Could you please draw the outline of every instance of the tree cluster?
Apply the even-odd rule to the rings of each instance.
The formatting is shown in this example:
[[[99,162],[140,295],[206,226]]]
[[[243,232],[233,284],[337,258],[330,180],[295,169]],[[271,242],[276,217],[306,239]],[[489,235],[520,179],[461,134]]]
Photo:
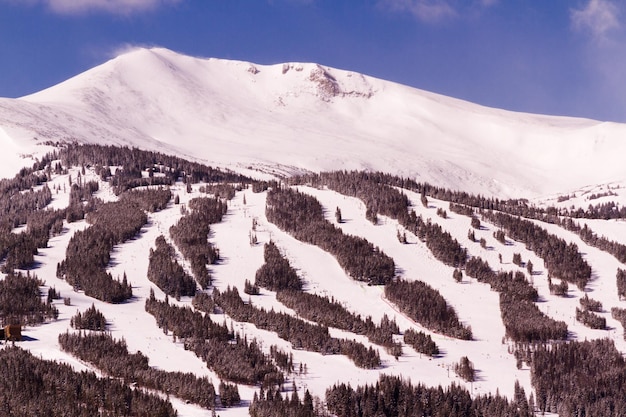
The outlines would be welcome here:
[[[79,312],[71,318],[70,323],[72,327],[79,330],[105,331],[107,328],[107,321],[104,315],[93,305],[83,313]]]
[[[552,279],[549,275],[548,278],[548,284],[550,293],[561,297],[566,297],[568,293],[569,287],[567,283],[567,281],[563,280],[559,281],[561,282],[557,284],[552,283]]]
[[[147,217],[144,211],[133,202],[121,200],[104,204],[87,216],[87,220],[92,226],[82,231],[77,231],[70,240],[66,250],[66,258],[57,265],[57,277],[66,279],[76,290],[83,290],[85,294],[105,302],[116,303],[122,302],[132,297],[132,286],[128,283],[125,274],[122,280],[114,279],[110,273],[106,272],[106,268],[110,260],[110,254],[114,246],[134,237],[147,222]]]
[[[603,307],[601,302],[597,300],[590,298],[589,298],[588,294],[585,294],[585,296],[580,298],[579,301],[580,304],[583,309],[586,310],[593,312],[602,312]]]
[[[327,327],[333,327],[367,336],[370,341],[384,347],[395,356],[400,356],[401,348],[393,339],[393,334],[399,334],[400,332],[395,320],[391,320],[385,315],[379,325],[375,324],[370,315],[364,319],[359,315],[348,311],[342,304],[325,296],[297,291],[280,291],[276,294],[277,300],[289,308],[294,310],[299,316]]]
[[[0,374],[0,415],[22,417],[38,416],[61,417],[83,417],[146,416],[175,417],[177,414],[169,401],[139,389],[132,389],[117,379],[99,378],[92,372],[75,372],[70,365],[38,359],[26,351],[15,347],[8,347],[0,351],[0,361],[3,365],[3,370]]]
[[[379,326],[375,325],[369,316],[364,321],[360,315],[354,315],[339,303],[326,297],[302,292],[302,283],[295,270],[272,241],[265,245],[264,257],[266,261],[257,272],[255,286],[259,285],[277,291],[276,299],[306,319],[320,324],[326,327],[334,327],[360,334],[365,334],[372,342],[385,347],[392,354],[397,357],[401,355],[401,346],[393,341],[392,335],[400,332],[396,323],[385,316]],[[243,291],[249,294],[249,291]]]
[[[115,174],[109,179],[117,194],[134,187],[152,185],[169,185],[179,180],[194,183],[202,182],[209,183],[249,183],[253,181],[244,176],[226,170],[222,170],[180,158],[172,155],[126,147],[85,144],[67,144],[58,153],[46,156],[44,161],[60,159],[64,166],[94,166],[97,172],[106,178],[111,175],[109,167],[114,166],[118,168]]]
[[[483,212],[483,217],[487,219],[499,227],[506,229],[508,234],[511,238],[525,243],[527,248],[543,259],[547,269],[551,275],[577,285],[579,289],[584,289],[591,276],[591,268],[581,255],[576,244],[567,242],[563,239],[549,233],[543,228],[528,220],[497,212]]]
[[[576,307],[576,320],[580,322],[586,326],[592,329],[599,329],[603,330],[606,329],[606,319],[591,311],[584,308],[583,309]]]
[[[562,321],[557,321],[547,316],[541,312],[535,303],[525,299],[520,299],[503,292],[500,295],[500,307],[502,318],[506,331],[506,336],[514,341],[523,342],[528,342],[556,340],[565,340],[568,336],[568,331],[566,323]]]
[[[402,223],[405,228],[416,235],[421,240],[424,242],[435,258],[447,265],[455,268],[464,266],[467,258],[467,249],[463,248],[458,241],[454,238],[438,224],[432,222],[429,218],[425,223],[420,215],[418,217],[412,209],[406,218],[402,219]]]
[[[466,264],[466,274],[490,285],[492,289],[499,292],[501,316],[506,330],[506,336],[515,341],[521,342],[547,341],[567,338],[567,325],[561,321],[555,321],[541,312],[535,303],[538,299],[538,292],[526,279],[523,272],[519,271],[514,272],[503,272],[495,273],[487,262],[478,257],[471,257]]]
[[[602,311],[602,305],[599,301],[589,298],[587,294],[579,300],[581,308],[576,307],[576,320],[593,329],[606,329],[606,319],[603,317],[595,313]]]
[[[453,203],[454,202],[450,202],[449,205],[449,210],[452,212],[470,217],[473,219],[474,217],[474,209],[465,205]]]
[[[618,296],[620,300],[621,300],[626,298],[626,270],[618,268],[616,276],[616,283]]]
[[[213,385],[207,377],[197,377],[192,373],[170,372],[150,367],[148,358],[140,352],[132,354],[128,352],[125,340],[117,340],[105,333],[91,333],[87,334],[79,333],[72,334],[67,332],[59,335],[59,343],[62,349],[83,360],[92,364],[109,376],[122,379],[125,383],[134,383],[145,389],[154,390],[173,395],[181,399],[201,406],[211,410],[215,405],[215,390]]]
[[[215,303],[212,297],[208,294],[204,292],[196,292],[195,296],[192,299],[192,306],[196,309],[204,312],[212,315],[215,311]]]
[[[121,194],[119,199],[122,201],[126,201],[133,202],[143,210],[150,212],[156,212],[165,209],[171,199],[172,195],[171,191],[167,188],[160,188],[136,190],[130,190]]]
[[[266,288],[273,291],[290,290],[294,290],[298,291],[302,289],[302,283],[296,272],[291,266],[289,262],[280,252],[275,243],[271,241],[265,244],[264,249],[264,263],[257,271],[255,277],[255,285]]]
[[[30,325],[43,323],[45,320],[56,319],[58,316],[58,310],[52,304],[50,299],[46,301],[42,300],[40,287],[44,283],[35,275],[31,275],[28,271],[27,274],[10,272],[4,279],[0,280],[0,321],[3,325],[15,324]]]
[[[305,391],[304,397],[301,401],[298,394],[294,389],[290,399],[288,394],[281,394],[280,390],[276,389],[269,389],[266,391],[262,389],[258,395],[255,391],[252,403],[249,408],[249,413],[251,417],[273,417],[277,416],[286,417],[328,417],[328,415],[318,402],[316,406],[311,395],[308,390]]]
[[[435,356],[440,353],[439,349],[435,343],[430,336],[420,331],[416,331],[412,329],[407,329],[404,334],[403,338],[405,343],[409,344],[412,347],[418,352],[430,356]]]
[[[219,258],[219,251],[208,240],[211,224],[220,222],[227,209],[227,204],[220,199],[204,197],[192,199],[189,203],[190,212],[179,219],[177,223],[170,228],[170,235],[185,258],[190,264],[193,275],[203,290],[211,285],[211,277],[206,265],[215,263]]]
[[[258,295],[260,294],[260,290],[259,286],[255,283],[251,283],[247,278],[244,283],[244,293],[248,294],[249,295]]]
[[[415,385],[396,376],[381,375],[379,381],[374,385],[359,386],[355,389],[348,385],[341,383],[326,390],[326,403],[329,411],[338,417],[408,417],[421,416],[444,417],[484,416],[495,417],[530,417],[534,415],[529,410],[526,398],[517,402],[510,402],[504,397],[497,395],[478,396],[473,398],[467,390],[454,384],[446,388],[440,387],[428,387],[422,384]]]
[[[590,341],[574,341],[546,346],[540,345],[535,348],[531,363],[531,379],[536,392],[536,403],[540,411],[556,413],[562,417],[585,416],[598,416],[609,417],[626,415],[626,380],[623,376],[626,372],[626,364],[622,355],[609,338]]]
[[[93,193],[99,189],[99,184],[95,181],[91,181],[83,183],[80,176],[79,176],[76,183],[71,184],[69,200],[69,204],[65,211],[65,220],[68,222],[73,222],[84,219],[86,214],[95,211],[103,202],[93,196]]]
[[[225,183],[219,183],[215,184],[209,184],[200,187],[200,191],[208,194],[212,194],[214,197],[229,200],[233,199],[237,191],[240,191],[244,188],[241,186],[234,187],[234,185]]]
[[[0,262],[4,256],[4,263],[2,266],[2,272],[9,273],[16,269],[26,269],[34,264],[34,257],[38,252],[38,247],[37,242],[28,232],[18,233],[0,233]]]
[[[270,354],[277,366],[284,371],[290,373],[293,371],[293,354],[291,353],[287,354],[286,352],[279,348],[275,345],[270,346],[270,347]]]
[[[453,307],[448,305],[440,293],[425,283],[420,281],[408,281],[401,279],[397,279],[385,285],[385,297],[395,304],[403,313],[408,315],[412,319],[433,331],[452,337],[464,340],[471,340],[472,336],[471,328],[465,326],[460,322],[456,313]]]
[[[463,356],[457,364],[455,364],[454,369],[455,373],[465,380],[470,382],[475,380],[475,371],[473,363],[469,360],[467,356]]]
[[[625,331],[623,332],[623,336],[626,341],[626,309],[617,307],[613,307],[611,310],[611,314],[613,318],[619,321]]]
[[[0,214],[0,230],[9,231],[18,226],[27,222],[28,215],[36,211],[44,209],[52,200],[52,194],[50,189],[45,183],[38,192],[29,187],[21,188],[26,184],[11,184],[16,180],[3,180],[0,184]]]
[[[182,296],[194,296],[196,292],[196,282],[175,259],[175,248],[167,242],[162,234],[155,239],[155,248],[150,250],[147,276],[149,280],[153,282],[162,290],[167,294],[178,299]]]
[[[448,265],[455,267],[463,266],[468,253],[451,235],[443,230],[439,225],[433,223],[429,220],[425,223],[412,209],[409,213],[410,202],[406,195],[392,186],[399,186],[399,181],[385,174],[353,171],[336,171],[338,172],[322,173],[317,176],[313,175],[302,178],[295,178],[295,182],[304,182],[318,187],[325,186],[342,194],[359,198],[366,204],[368,218],[372,219],[379,213],[398,220],[405,228],[415,234],[424,242],[436,258]],[[441,208],[437,214],[445,218],[444,212]],[[423,204],[427,196],[423,195]]]
[[[244,303],[236,288],[229,288],[225,291],[220,293],[217,289],[214,289],[213,296],[216,304],[222,308],[226,314],[238,321],[250,322],[258,328],[278,333],[279,337],[292,343],[294,349],[303,349],[324,354],[344,354],[354,361],[356,365],[365,368],[374,368],[380,366],[380,358],[378,352],[372,348],[367,349],[362,344],[347,340],[343,340],[331,337],[327,327],[317,324],[313,324],[285,313],[254,307],[251,303]]]
[[[325,220],[322,207],[318,200],[313,197],[289,188],[274,188],[268,192],[267,198],[266,213],[268,220],[301,241],[313,244],[332,254],[349,276],[357,280],[364,281],[376,285],[384,284],[392,279],[395,274],[395,265],[393,259],[388,256],[365,239],[358,237],[344,234],[340,228]]]
[[[33,191],[32,187],[29,191],[21,192],[20,182],[14,184],[16,180],[2,180],[3,188],[7,194],[0,194],[0,261],[4,260],[3,271],[7,272],[17,269],[26,269],[34,265],[34,257],[39,249],[47,246],[51,232],[60,233],[62,226],[63,211],[55,210],[43,210],[51,200],[51,192],[46,183],[39,191]],[[19,233],[13,233],[12,229],[22,224],[27,224],[27,229]]]
[[[27,232],[36,242],[38,248],[42,248],[47,247],[48,241],[51,235],[59,235],[63,229],[63,218],[66,216],[64,210],[52,210],[47,209],[33,212],[28,215],[27,226]]]
[[[233,335],[225,325],[221,325],[212,321],[208,314],[203,314],[186,307],[178,307],[169,304],[168,300],[158,302],[151,293],[150,298],[146,300],[146,311],[155,317],[157,324],[167,334],[170,330],[175,337],[184,340],[185,348],[192,351],[199,357],[206,362],[208,367],[214,370],[220,378],[239,383],[254,385],[260,383],[267,385],[281,384],[285,377],[272,363],[271,358],[264,354],[254,339],[251,343],[237,335]]]
[[[232,407],[238,405],[241,401],[237,385],[221,381],[220,380],[219,388],[219,392],[220,402],[222,406],[227,408]]]

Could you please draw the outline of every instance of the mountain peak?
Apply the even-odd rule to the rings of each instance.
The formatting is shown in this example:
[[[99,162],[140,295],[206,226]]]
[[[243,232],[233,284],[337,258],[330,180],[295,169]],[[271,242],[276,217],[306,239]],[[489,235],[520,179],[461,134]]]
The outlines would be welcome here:
[[[603,124],[591,120],[516,113],[485,107],[359,74],[314,63],[287,63],[264,65],[241,61],[186,56],[164,48],[137,48],[51,88],[17,100],[5,100],[0,122],[8,137],[41,141],[71,141],[125,145],[176,153],[213,164],[289,173],[304,170],[363,169],[389,172],[456,189],[503,196],[546,194],[626,178],[626,171],[619,157],[626,149],[621,137],[626,133],[625,125]]]

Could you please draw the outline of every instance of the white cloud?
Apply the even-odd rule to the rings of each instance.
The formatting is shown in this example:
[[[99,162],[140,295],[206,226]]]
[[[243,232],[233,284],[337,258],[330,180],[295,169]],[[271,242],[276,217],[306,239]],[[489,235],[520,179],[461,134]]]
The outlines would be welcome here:
[[[39,0],[38,3],[44,4],[52,11],[60,14],[73,15],[94,12],[102,12],[121,15],[129,15],[134,13],[152,10],[162,6],[179,3],[184,0]]]
[[[409,12],[422,21],[429,22],[436,22],[448,18],[456,16],[456,12],[452,6],[445,0],[382,0],[382,5],[393,11],[400,12]]]
[[[435,23],[449,19],[458,17],[472,11],[472,12],[496,5],[500,0],[474,0],[468,4],[468,1],[450,0],[379,0],[379,5],[394,12],[407,12],[411,14],[421,21],[429,23]]]
[[[612,2],[608,0],[589,0],[588,4],[582,9],[571,9],[571,18],[573,26],[579,30],[588,31],[593,35],[596,40],[602,41],[606,39],[607,34],[611,31],[620,27],[619,18],[619,8]]]

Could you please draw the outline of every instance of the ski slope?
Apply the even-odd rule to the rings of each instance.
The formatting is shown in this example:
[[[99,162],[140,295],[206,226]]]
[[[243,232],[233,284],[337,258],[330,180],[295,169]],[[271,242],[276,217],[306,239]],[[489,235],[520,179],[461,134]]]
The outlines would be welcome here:
[[[349,310],[378,322],[384,314],[395,319],[402,331],[411,328],[429,333],[443,354],[433,358],[419,354],[403,343],[403,355],[396,359],[379,346],[371,344],[366,337],[331,328],[334,337],[352,338],[377,349],[381,354],[382,368],[371,370],[359,369],[345,356],[320,354],[296,349],[272,332],[261,330],[250,324],[233,321],[227,316],[216,314],[211,318],[220,323],[224,321],[250,338],[257,338],[266,351],[273,344],[293,354],[296,369],[306,363],[307,373],[287,376],[303,394],[305,389],[323,399],[326,388],[340,381],[356,385],[376,382],[381,373],[400,375],[415,382],[446,386],[454,383],[464,386],[475,395],[498,392],[512,398],[515,381],[519,381],[529,395],[532,391],[529,368],[518,369],[502,324],[497,293],[487,285],[465,276],[460,284],[452,278],[453,269],[434,259],[425,244],[408,232],[408,244],[400,244],[396,235],[401,228],[396,221],[382,216],[377,226],[366,220],[364,202],[326,189],[297,187],[301,191],[314,196],[322,203],[328,220],[338,225],[346,233],[364,237],[395,260],[399,276],[409,280],[422,280],[438,290],[455,309],[463,323],[471,326],[475,340],[464,341],[442,336],[426,329],[403,314],[384,298],[383,289],[350,279],[331,255],[316,247],[296,240],[267,221],[265,214],[265,193],[254,193],[249,189],[238,192],[221,222],[212,226],[211,241],[220,249],[221,261],[211,267],[214,287],[223,290],[236,285],[243,297],[257,306],[295,314],[276,300],[275,293],[262,289],[259,296],[244,295],[242,289],[246,279],[253,281],[255,272],[263,264],[263,244],[272,240],[288,258],[305,283],[304,290],[316,294],[332,296]],[[122,304],[107,304],[73,291],[68,283],[56,277],[56,264],[65,257],[65,249],[74,231],[87,227],[84,221],[66,224],[62,234],[51,239],[48,248],[41,249],[36,257],[37,267],[33,272],[71,301],[69,306],[58,300],[54,302],[60,312],[59,320],[23,330],[28,340],[19,344],[39,357],[71,363],[77,370],[89,369],[88,365],[61,351],[57,339],[58,334],[71,330],[70,317],[94,304],[110,322],[110,332],[116,338],[125,338],[130,352],[140,351],[149,357],[151,366],[170,371],[183,371],[211,377],[216,387],[220,380],[199,358],[157,327],[155,319],[143,309],[151,287],[159,300],[166,295],[147,279],[148,255],[156,237],[162,234],[170,241],[168,230],[181,216],[180,206],[171,203],[166,209],[149,215],[149,221],[137,238],[116,246],[112,254],[109,270],[114,277],[126,273],[133,286],[134,299]],[[514,253],[520,253],[524,261],[531,260],[535,268],[533,282],[540,295],[539,308],[549,316],[567,323],[573,339],[581,340],[608,337],[614,340],[619,350],[626,353],[622,326],[610,317],[610,307],[623,304],[616,296],[615,274],[618,267],[625,267],[609,255],[584,244],[574,235],[556,226],[544,225],[549,231],[577,244],[594,271],[594,277],[584,292],[603,303],[603,316],[607,318],[608,330],[592,330],[575,321],[575,309],[584,293],[570,286],[567,298],[549,294],[543,261],[514,240],[503,246],[493,236],[494,227],[487,223],[475,233],[477,239],[484,237],[487,242],[486,249],[466,239],[471,219],[451,212],[446,219],[436,216],[437,208],[448,209],[448,203],[429,198],[428,208],[422,206],[419,194],[406,192],[417,214],[439,224],[469,250],[470,255],[477,255],[488,261],[493,268],[505,270],[524,270],[510,262]],[[50,184],[51,189],[59,188],[50,206],[62,207],[69,202],[68,193],[62,187],[70,176],[76,179],[79,170],[73,169],[66,175],[55,176]],[[223,416],[244,416],[257,387],[239,385],[243,406],[218,411]],[[453,367],[465,355],[474,363],[478,376],[474,383],[465,382],[454,373]],[[180,416],[209,416],[211,411],[171,398]],[[201,195],[198,184],[188,193],[184,184],[180,183],[171,188],[182,204]],[[107,183],[101,182],[97,196],[107,201],[116,199]],[[258,244],[251,245],[249,239],[254,218]],[[337,224],[333,214],[337,206],[341,209],[344,222]],[[98,176],[89,168],[83,178],[97,180]],[[190,298],[184,297],[178,302],[170,298],[171,303],[191,305]],[[613,236],[624,241],[626,234],[621,227]],[[499,263],[498,254],[502,255],[503,263]]]
[[[265,178],[310,171],[346,169],[378,170],[477,194],[531,199],[534,204],[581,207],[611,201],[626,205],[625,125],[588,120],[507,112],[449,98],[351,72],[307,63],[293,63],[265,66],[244,62],[188,57],[160,48],[134,50],[42,92],[18,99],[0,99],[0,178],[9,177],[60,142],[93,143],[135,147],[167,153]],[[375,382],[381,373],[395,374],[430,385],[461,384],[475,394],[496,393],[511,397],[516,379],[531,394],[529,369],[518,369],[504,335],[497,293],[467,276],[458,284],[452,277],[453,269],[438,262],[420,240],[408,233],[408,245],[397,242],[398,222],[383,216],[377,226],[366,220],[364,203],[329,190],[298,187],[320,200],[331,223],[339,206],[345,221],[338,225],[346,233],[364,237],[394,259],[401,278],[424,281],[439,291],[473,332],[475,341],[462,341],[434,334],[405,316],[383,297],[382,288],[350,280],[330,253],[292,238],[265,219],[265,193],[237,192],[222,222],[212,226],[211,242],[219,248],[222,261],[210,267],[216,289],[236,286],[242,291],[246,279],[252,281],[263,260],[263,244],[273,240],[305,280],[305,291],[334,297],[350,310],[378,321],[385,315],[396,319],[402,331],[411,328],[430,333],[443,354],[431,359],[403,344],[403,354],[397,360],[363,337],[332,328],[332,336],[353,338],[380,351],[383,367],[375,370],[358,369],[345,355],[326,356],[296,349],[273,333],[215,314],[215,321],[232,323],[233,328],[259,340],[266,351],[273,344],[293,353],[296,367],[305,363],[308,373],[291,375],[298,389],[323,398],[326,388],[339,381],[355,385]],[[94,304],[111,323],[112,336],[125,339],[131,352],[140,351],[149,357],[151,366],[209,376],[217,387],[220,379],[197,357],[156,326],[154,318],[143,309],[151,287],[159,300],[165,295],[146,278],[149,251],[161,233],[170,241],[168,230],[180,218],[180,207],[171,203],[167,209],[149,215],[149,221],[137,238],[116,246],[109,269],[114,277],[127,273],[135,299],[115,306],[87,297],[56,277],[56,264],[65,258],[65,249],[74,232],[88,226],[83,221],[70,224],[36,256],[37,268],[32,271],[71,302],[54,301],[60,312],[58,321],[25,329],[27,340],[20,345],[41,357],[71,363],[78,371],[90,367],[60,350],[56,336],[70,329],[70,317]],[[429,198],[429,208],[422,207],[419,194],[406,192],[418,214],[439,224],[473,254],[487,260],[494,269],[519,270],[511,261],[513,253],[520,253],[524,261],[531,260],[536,272],[531,278],[540,295],[539,308],[549,316],[566,322],[574,340],[610,337],[622,353],[626,353],[622,326],[609,315],[612,306],[621,306],[614,281],[617,268],[625,268],[615,258],[582,242],[576,235],[551,224],[541,226],[577,245],[594,272],[584,293],[571,286],[567,298],[550,295],[543,261],[516,241],[504,246],[493,238],[495,227],[487,223],[475,235],[487,241],[486,249],[466,239],[471,219],[449,212],[447,203]],[[609,330],[592,330],[575,321],[575,310],[585,292],[602,303]],[[626,221],[585,220],[592,230],[613,240],[626,242]],[[68,175],[58,175],[51,182],[54,209],[66,207],[69,201]],[[465,355],[475,364],[479,376],[473,384],[462,381],[451,368]],[[244,416],[257,388],[239,385],[243,406],[219,411],[221,416]],[[275,294],[262,289],[260,295],[249,297],[254,305],[296,314],[276,301]],[[181,416],[209,416],[210,411],[170,398]],[[183,204],[200,195],[198,183],[189,194],[179,182],[171,188]],[[106,201],[117,199],[105,182],[96,195]],[[248,242],[254,218],[257,222],[258,245]],[[590,194],[610,191],[614,194],[590,200]],[[436,216],[437,208],[448,210],[448,219]],[[89,168],[84,179],[99,179]],[[171,303],[191,304],[186,297]],[[68,174],[76,179],[77,167]]]

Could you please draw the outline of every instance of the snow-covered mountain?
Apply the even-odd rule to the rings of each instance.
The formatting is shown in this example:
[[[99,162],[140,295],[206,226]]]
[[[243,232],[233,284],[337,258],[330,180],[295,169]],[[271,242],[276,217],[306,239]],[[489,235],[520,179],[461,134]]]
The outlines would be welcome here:
[[[260,176],[322,170],[353,169],[380,170],[472,193],[516,197],[542,197],[559,208],[626,205],[625,125],[581,119],[524,114],[488,108],[350,72],[309,64],[256,65],[251,63],[186,57],[164,49],[138,49],[39,93],[17,99],[0,99],[0,178],[10,176],[61,141],[133,146],[167,153]],[[529,366],[512,355],[514,342],[507,335],[500,295],[491,285],[464,272],[457,283],[457,268],[440,260],[426,241],[395,218],[380,214],[374,223],[365,201],[330,189],[302,185],[291,187],[318,200],[326,220],[343,233],[362,238],[394,259],[396,277],[409,281],[421,281],[436,290],[473,332],[473,340],[456,339],[418,323],[386,296],[384,287],[352,279],[333,253],[295,238],[267,217],[268,193],[248,186],[234,192],[222,220],[211,225],[208,242],[219,250],[220,261],[209,265],[212,283],[207,293],[245,287],[264,263],[264,244],[273,242],[296,270],[307,293],[330,297],[347,311],[379,322],[386,316],[396,321],[400,331],[392,337],[403,346],[399,358],[361,334],[329,325],[331,337],[354,340],[380,352],[381,366],[370,370],[355,365],[346,355],[328,355],[295,346],[277,332],[235,319],[222,310],[213,310],[212,319],[257,342],[266,354],[274,345],[293,356],[294,372],[287,372],[286,392],[295,387],[301,398],[307,390],[320,400],[334,383],[374,384],[383,373],[430,386],[458,384],[474,396],[499,393],[512,400],[517,394],[516,383],[540,400]],[[146,221],[137,236],[114,246],[106,271],[113,277],[128,277],[134,296],[119,305],[98,300],[59,275],[73,237],[92,226],[85,220],[70,221],[62,211],[59,230],[36,253],[28,271],[41,279],[41,295],[52,288],[63,295],[52,302],[60,314],[57,319],[24,328],[25,340],[18,344],[38,357],[70,364],[77,371],[96,368],[61,348],[58,335],[74,331],[70,318],[93,305],[105,315],[111,336],[125,340],[130,353],[141,352],[155,369],[206,376],[217,387],[223,378],[213,366],[194,354],[171,330],[162,329],[145,307],[148,298],[165,299],[165,292],[148,279],[151,254],[159,237],[173,244],[174,257],[189,272],[194,268],[170,233],[197,197],[211,196],[209,183],[189,184],[176,177],[169,187],[172,197],[163,210],[147,213]],[[549,263],[526,242],[503,234],[503,226],[484,216],[479,220],[452,210],[449,201],[429,196],[426,204],[417,190],[402,190],[417,217],[446,231],[472,257],[481,258],[497,271],[522,274],[538,295],[536,303],[528,302],[547,317],[567,324],[571,342],[609,338],[622,356],[626,351],[623,324],[611,311],[625,308],[618,277],[626,264],[617,246],[626,241],[626,221],[621,218],[573,219],[569,226],[531,220],[568,244],[564,257],[574,250],[590,267],[590,281],[582,288],[562,286],[565,281],[550,273]],[[71,196],[82,181],[98,183],[94,196],[106,203],[118,201],[113,184],[104,180],[96,166],[59,166],[55,160],[47,170],[48,182],[31,190],[50,193],[47,209],[67,209],[77,200]],[[261,287],[260,294],[242,295],[251,305],[297,317],[298,313],[279,300],[277,293]],[[434,357],[419,353],[402,338],[410,330],[420,330],[431,336],[441,352]],[[219,409],[219,416],[245,416],[260,387],[238,382],[242,403],[236,407]],[[19,237],[31,233],[23,215],[0,243],[16,251],[21,249]],[[583,325],[577,310],[591,299],[598,305],[597,317],[607,321],[601,328]],[[198,417],[212,415],[211,411],[172,395],[170,399],[180,416]],[[465,357],[471,359],[478,373],[475,382],[464,381],[453,369]],[[150,164],[139,174],[146,178],[167,175]],[[170,298],[171,305],[192,307],[192,297]],[[6,193],[6,214],[18,207]],[[30,199],[29,184],[20,184],[25,199]],[[589,239],[589,229],[606,239]]]
[[[129,52],[49,89],[18,99],[0,99],[0,145],[5,151],[0,176],[13,175],[18,166],[30,163],[19,158],[48,151],[41,143],[62,141],[124,145],[172,153],[204,162],[244,170],[250,168],[273,173],[291,173],[304,170],[361,169],[386,171],[449,187],[476,193],[531,197],[573,190],[584,186],[626,179],[626,167],[620,161],[626,152],[625,125],[582,119],[545,116],[510,112],[481,106],[347,71],[311,64],[292,63],[266,66],[236,61],[192,58],[159,47]]]

